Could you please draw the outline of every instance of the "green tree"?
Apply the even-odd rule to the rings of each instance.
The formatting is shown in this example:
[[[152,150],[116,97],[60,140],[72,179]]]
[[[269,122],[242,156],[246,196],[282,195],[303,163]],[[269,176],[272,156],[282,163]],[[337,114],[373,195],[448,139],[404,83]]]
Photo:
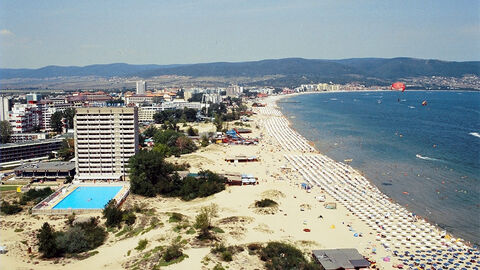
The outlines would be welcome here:
[[[9,143],[12,135],[13,131],[11,124],[9,123],[10,122],[5,120],[0,122],[0,142],[3,143]]]
[[[67,108],[63,113],[63,117],[64,117],[68,128],[71,129],[74,127],[74,117],[76,113],[76,112],[75,108]]]
[[[51,258],[59,255],[61,251],[59,249],[56,243],[54,231],[49,224],[50,223],[45,222],[37,235],[38,243],[39,247],[38,248],[39,252],[42,253],[43,257],[47,258]]]
[[[129,159],[131,189],[133,193],[145,196],[152,197],[158,193],[163,194],[167,194],[173,191],[178,183],[173,183],[179,180],[172,178],[173,166],[164,160],[164,156],[159,154],[154,151],[149,151],[141,150],[141,151]]]
[[[58,151],[58,156],[64,160],[65,161],[71,160],[73,158],[75,154],[74,145],[74,139],[64,139],[61,147]]]
[[[59,111],[58,111],[53,114],[52,115],[50,121],[50,126],[54,132],[61,133],[63,129],[63,113]]]
[[[143,133],[143,134],[146,138],[150,138],[154,136],[158,130],[154,125],[152,125],[148,127]]]
[[[222,116],[219,114],[215,114],[214,125],[216,126],[216,130],[217,132],[221,132],[223,128],[223,123]]]

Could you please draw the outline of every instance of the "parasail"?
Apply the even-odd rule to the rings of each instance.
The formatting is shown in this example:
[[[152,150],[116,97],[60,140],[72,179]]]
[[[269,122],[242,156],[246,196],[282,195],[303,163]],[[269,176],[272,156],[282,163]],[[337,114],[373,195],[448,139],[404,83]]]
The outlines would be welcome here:
[[[391,90],[402,90],[400,91],[404,92],[406,87],[404,83],[400,82],[396,82],[391,85]]]

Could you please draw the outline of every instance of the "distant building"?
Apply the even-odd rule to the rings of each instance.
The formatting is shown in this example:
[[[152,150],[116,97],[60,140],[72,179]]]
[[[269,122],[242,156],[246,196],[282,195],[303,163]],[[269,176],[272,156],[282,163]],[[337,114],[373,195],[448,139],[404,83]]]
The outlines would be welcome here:
[[[41,95],[36,93],[31,93],[26,95],[26,99],[27,103],[31,103],[32,104],[36,103],[41,100]]]
[[[137,81],[136,84],[136,94],[138,95],[145,94],[145,93],[147,89],[147,83],[144,81]]]
[[[63,139],[45,139],[47,140],[27,141],[29,142],[14,143],[0,144],[0,166],[3,167],[18,165],[24,162],[42,159],[46,159],[50,153],[54,151],[58,151],[61,147]]]
[[[1,96],[0,97],[0,121],[8,120],[10,108],[9,97]]]
[[[138,152],[138,109],[135,107],[86,107],[77,109],[74,122],[75,132],[75,149],[76,179],[81,180],[115,180],[124,179],[128,171],[128,162],[129,158]]]

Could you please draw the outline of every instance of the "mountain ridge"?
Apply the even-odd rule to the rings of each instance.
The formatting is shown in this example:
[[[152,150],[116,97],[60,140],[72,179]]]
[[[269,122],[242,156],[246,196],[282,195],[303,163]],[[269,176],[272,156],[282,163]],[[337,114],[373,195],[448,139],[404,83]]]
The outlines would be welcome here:
[[[335,80],[343,82],[372,80],[377,81],[396,80],[409,77],[430,76],[461,77],[468,74],[480,76],[480,61],[446,61],[434,59],[426,59],[402,57],[394,58],[359,58],[337,59],[315,59],[295,58],[267,59],[255,61],[237,62],[219,62],[187,64],[159,65],[155,64],[133,65],[125,63],[97,64],[85,66],[62,66],[52,65],[34,69],[28,69],[22,68],[18,69],[0,68],[0,79],[27,78],[34,78],[41,79],[55,77],[95,76],[104,77],[130,77],[135,76],[143,78],[166,75],[174,75],[196,77],[260,77],[270,75],[281,75],[282,77],[295,79],[306,78],[313,80]]]

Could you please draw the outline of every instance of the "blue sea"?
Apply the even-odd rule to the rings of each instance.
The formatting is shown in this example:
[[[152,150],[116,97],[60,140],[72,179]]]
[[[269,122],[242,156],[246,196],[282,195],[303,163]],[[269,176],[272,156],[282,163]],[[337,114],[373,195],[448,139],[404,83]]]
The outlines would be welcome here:
[[[338,161],[352,159],[350,165],[360,171],[384,193],[413,212],[457,236],[478,244],[480,240],[480,92],[454,91],[408,91],[402,92],[390,91],[330,93],[307,94],[281,100],[278,104],[284,114],[290,120],[292,127],[313,143],[319,151]],[[427,106],[422,106],[423,101],[427,102]]]

